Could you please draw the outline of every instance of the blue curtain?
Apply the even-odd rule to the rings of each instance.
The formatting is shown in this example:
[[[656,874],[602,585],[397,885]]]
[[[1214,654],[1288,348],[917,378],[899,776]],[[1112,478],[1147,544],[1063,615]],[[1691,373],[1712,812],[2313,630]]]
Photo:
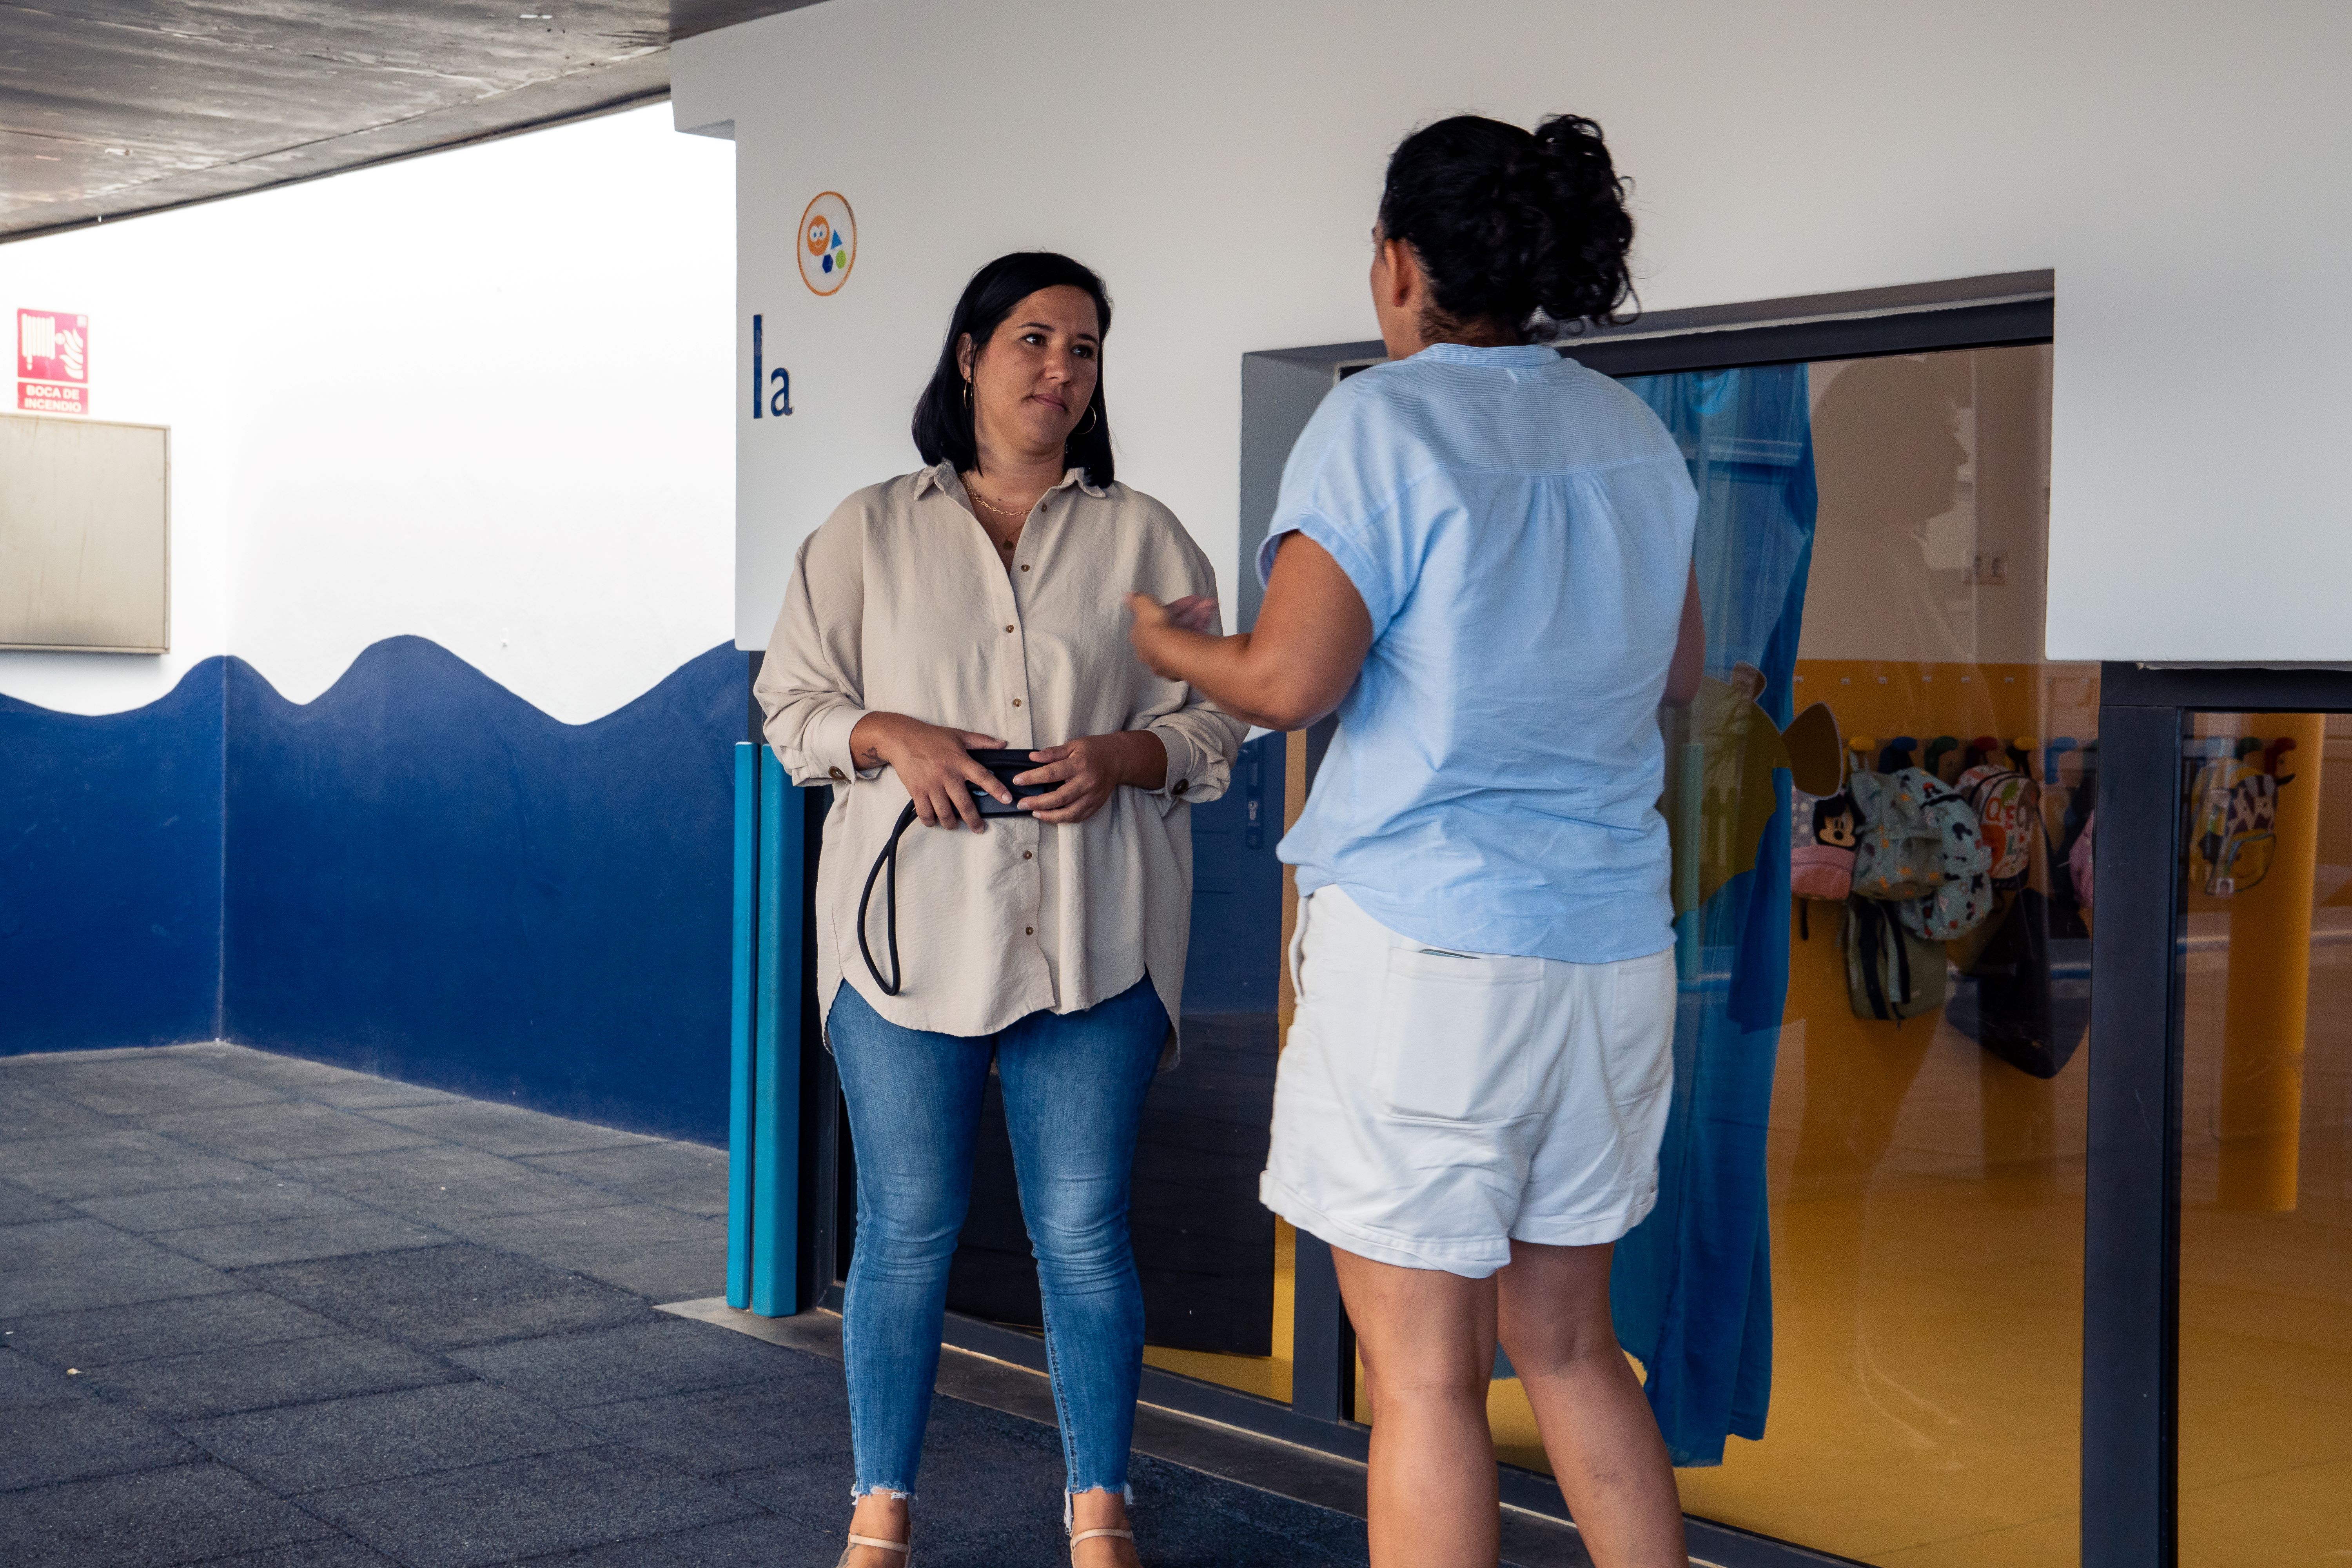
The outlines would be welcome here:
[[[1769,1405],[1772,1327],[1766,1182],[1767,1121],[1787,984],[1790,934],[1788,773],[1769,773],[1776,806],[1748,868],[1732,876],[1677,921],[1682,981],[1676,1023],[1675,1097],[1662,1152],[1659,1201],[1654,1213],[1618,1246],[1612,1309],[1621,1342],[1645,1365],[1647,1394],[1676,1466],[1719,1465],[1727,1435],[1761,1438]],[[1757,702],[1777,729],[1791,721],[1794,668],[1816,511],[1806,366],[1800,364],[1628,379],[1675,434],[1699,492],[1696,564],[1706,624],[1706,674],[1729,683],[1743,662],[1765,677]]]

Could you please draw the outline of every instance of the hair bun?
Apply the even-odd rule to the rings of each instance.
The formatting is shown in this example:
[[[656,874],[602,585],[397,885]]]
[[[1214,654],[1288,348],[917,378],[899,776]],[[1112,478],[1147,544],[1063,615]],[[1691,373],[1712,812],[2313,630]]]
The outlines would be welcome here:
[[[1622,181],[1617,174],[1599,125],[1580,116],[1554,115],[1531,132],[1483,117],[1459,115],[1409,135],[1391,159],[1381,207],[1382,234],[1412,244],[1429,277],[1437,310],[1456,323],[1493,322],[1514,332],[1544,334],[1564,323],[1608,319],[1633,293],[1626,260],[1633,233]]]

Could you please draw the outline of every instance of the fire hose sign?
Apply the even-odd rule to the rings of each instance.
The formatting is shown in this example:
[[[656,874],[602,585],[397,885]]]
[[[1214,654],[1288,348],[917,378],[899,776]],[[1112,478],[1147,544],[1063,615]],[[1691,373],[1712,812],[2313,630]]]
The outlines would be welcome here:
[[[83,415],[89,414],[89,317],[79,314],[20,309],[17,312],[17,409],[24,411]]]

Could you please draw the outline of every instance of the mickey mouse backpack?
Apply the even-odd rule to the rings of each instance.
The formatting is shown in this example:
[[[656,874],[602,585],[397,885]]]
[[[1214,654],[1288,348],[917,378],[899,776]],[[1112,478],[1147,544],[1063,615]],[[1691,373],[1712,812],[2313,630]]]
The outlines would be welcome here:
[[[1828,797],[1816,797],[1791,790],[1790,889],[1796,897],[1842,903],[1850,893],[1857,834],[1858,813],[1849,792],[1843,790]]]
[[[1860,813],[1845,788],[1830,796],[1815,796],[1792,787],[1790,807],[1790,892],[1800,901],[1797,907],[1800,939],[1810,940],[1810,900],[1843,903],[1850,892]]]

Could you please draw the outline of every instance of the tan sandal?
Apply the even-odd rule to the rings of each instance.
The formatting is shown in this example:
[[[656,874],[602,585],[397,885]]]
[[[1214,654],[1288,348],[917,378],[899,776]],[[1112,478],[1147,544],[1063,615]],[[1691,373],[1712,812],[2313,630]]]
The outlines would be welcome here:
[[[1074,1568],[1076,1563],[1075,1548],[1080,1542],[1098,1537],[1125,1539],[1132,1542],[1135,1539],[1135,1532],[1129,1529],[1093,1529],[1073,1534],[1069,1540]]]
[[[909,1542],[896,1542],[853,1533],[846,1536],[847,1543],[835,1568],[846,1568],[850,1551],[861,1546],[870,1547],[901,1554],[903,1561],[900,1568],[909,1568],[911,1562],[911,1547]]]

